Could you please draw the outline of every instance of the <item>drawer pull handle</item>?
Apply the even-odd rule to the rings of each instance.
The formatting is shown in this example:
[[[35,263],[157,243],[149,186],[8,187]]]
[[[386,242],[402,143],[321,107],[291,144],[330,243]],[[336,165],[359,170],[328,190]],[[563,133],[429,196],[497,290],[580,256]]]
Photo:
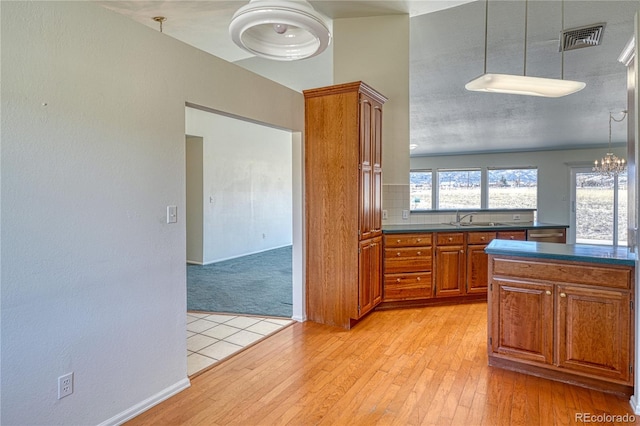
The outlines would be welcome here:
[[[560,293],[560,297],[564,297],[562,298],[566,297],[566,293]]]
[[[401,256],[401,253],[399,252],[397,252],[397,256]]]
[[[417,242],[421,242],[421,239],[419,238],[418,237]]]
[[[398,278],[397,277],[396,282],[400,283],[398,282],[401,282],[401,280],[402,279]]]
[[[417,281],[421,281],[421,278],[419,277],[417,277]]]
[[[545,293],[547,294],[545,295],[551,295],[552,294],[551,291],[547,290]]]

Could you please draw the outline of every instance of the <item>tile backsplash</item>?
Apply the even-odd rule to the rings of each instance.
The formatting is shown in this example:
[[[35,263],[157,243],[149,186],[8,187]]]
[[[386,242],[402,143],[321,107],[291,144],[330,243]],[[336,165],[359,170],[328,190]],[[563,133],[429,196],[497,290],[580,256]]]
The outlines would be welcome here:
[[[383,213],[382,225],[413,224],[431,224],[448,223],[455,220],[455,211],[429,211],[409,212],[410,200],[409,184],[391,184],[389,185],[383,185],[382,191],[383,211],[386,211],[386,217]],[[524,210],[481,210],[473,216],[473,222],[521,222],[526,223],[535,221],[535,211],[526,209]],[[408,215],[403,219],[403,210]],[[519,216],[517,220],[514,215]]]

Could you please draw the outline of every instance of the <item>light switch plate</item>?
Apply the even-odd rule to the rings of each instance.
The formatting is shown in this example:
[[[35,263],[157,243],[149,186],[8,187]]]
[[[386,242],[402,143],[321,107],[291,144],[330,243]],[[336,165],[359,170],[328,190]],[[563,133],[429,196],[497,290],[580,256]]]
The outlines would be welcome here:
[[[167,206],[167,223],[177,223],[177,206]]]

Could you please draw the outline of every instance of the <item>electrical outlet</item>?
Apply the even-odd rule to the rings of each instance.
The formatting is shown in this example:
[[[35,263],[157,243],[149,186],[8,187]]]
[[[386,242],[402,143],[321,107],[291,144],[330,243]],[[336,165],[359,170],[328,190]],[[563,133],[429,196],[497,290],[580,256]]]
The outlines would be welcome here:
[[[521,219],[521,216],[518,214],[514,214],[513,216],[513,220],[517,220],[516,221]]]
[[[402,218],[403,220],[407,220],[409,217],[409,210],[402,210]]]
[[[59,377],[58,380],[58,399],[65,397],[73,393],[73,372],[71,372]]]
[[[388,218],[388,212],[387,210],[383,210],[382,213],[382,218],[383,220],[387,220]]]

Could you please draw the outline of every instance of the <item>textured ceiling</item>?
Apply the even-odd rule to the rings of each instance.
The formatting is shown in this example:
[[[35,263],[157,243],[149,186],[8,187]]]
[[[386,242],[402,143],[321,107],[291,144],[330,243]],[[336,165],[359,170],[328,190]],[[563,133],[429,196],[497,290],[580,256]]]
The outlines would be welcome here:
[[[608,112],[626,109],[626,68],[616,60],[633,33],[633,16],[640,6],[640,1],[599,1],[565,0],[565,29],[606,22],[602,46],[565,52],[565,78],[587,82],[587,87],[579,93],[556,99],[471,92],[464,90],[464,84],[482,73],[484,54],[484,1],[322,1],[310,1],[316,9],[330,19],[409,13],[411,26],[410,67],[411,143],[417,145],[410,155],[435,155],[606,146],[608,138]],[[228,24],[233,13],[247,1],[202,1],[170,0],[166,1],[100,1],[103,6],[158,30],[158,24],[150,18],[160,15],[165,16],[164,33],[297,90],[332,84],[332,49],[310,60],[294,62],[277,62],[251,56],[234,45],[228,35]],[[524,23],[524,0],[491,0],[489,6],[487,72],[521,74],[523,70]],[[561,28],[561,1],[529,0],[527,50],[527,75],[558,78],[561,72],[561,56],[558,52],[558,39]],[[626,139],[626,122],[613,125],[613,143],[623,143]]]

